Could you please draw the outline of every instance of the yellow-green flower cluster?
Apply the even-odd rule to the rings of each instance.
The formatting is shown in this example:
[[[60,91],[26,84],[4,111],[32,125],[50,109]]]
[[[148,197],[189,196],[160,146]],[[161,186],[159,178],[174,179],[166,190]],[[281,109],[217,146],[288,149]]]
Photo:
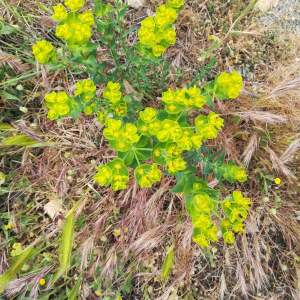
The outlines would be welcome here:
[[[120,88],[121,88],[119,83],[108,82],[107,86],[104,90],[103,93],[103,97],[107,99],[113,103],[119,102],[122,96],[122,92],[121,94]]]
[[[245,170],[243,167],[239,167],[233,164],[223,164],[221,168],[222,168],[224,178],[231,183],[234,183],[236,180],[240,182],[245,182],[247,179],[247,175]]]
[[[167,165],[167,169],[170,174],[175,175],[177,172],[185,170],[187,166],[187,163],[182,159],[181,155],[183,151],[183,149],[178,146],[178,143],[173,142],[169,142],[167,143],[159,143],[154,147],[152,155],[155,162],[161,165]]]
[[[126,183],[128,182],[129,178],[129,173],[122,159],[118,158],[115,158],[112,162],[108,163],[105,165],[99,166],[97,169],[98,171],[94,178],[101,186],[108,186],[110,183],[114,191],[122,190],[126,188]]]
[[[121,100],[121,101],[118,102],[113,104],[111,107],[111,108],[113,111],[115,116],[123,118],[127,115],[128,108],[126,102]]]
[[[103,97],[108,100],[113,104],[109,107],[113,114],[118,117],[122,117],[122,118],[126,116],[128,108],[127,103],[122,99],[122,95],[121,90],[120,92],[121,87],[119,83],[108,82],[107,86],[104,90],[103,93]]]
[[[76,12],[81,9],[84,5],[85,4],[84,0],[66,0],[65,3],[65,4],[72,12]]]
[[[106,110],[104,111],[99,111],[98,109],[97,114],[97,118],[98,122],[106,126],[107,126],[107,123],[109,119],[107,117],[108,112]]]
[[[55,120],[67,115],[68,115],[74,102],[74,99],[66,93],[65,92],[61,92],[57,93],[53,92],[50,94],[46,94],[45,97],[46,102],[46,106],[50,109],[47,117],[51,120]]]
[[[141,188],[146,187],[150,187],[152,186],[154,182],[156,182],[160,181],[161,177],[161,170],[158,169],[156,164],[150,165],[146,164],[142,164],[144,165],[141,165],[136,168],[134,173],[135,177],[139,184]]]
[[[44,40],[40,41],[39,41],[34,45],[32,46],[32,50],[36,60],[40,63],[43,64],[47,64],[56,61],[56,55],[55,50],[51,43]]]
[[[95,96],[96,91],[96,87],[93,81],[88,79],[83,81],[78,81],[76,84],[76,91],[73,93],[76,95],[80,95],[81,98],[84,103],[89,103]]]
[[[168,3],[172,8],[177,9],[181,8],[184,4],[184,0],[168,0]]]
[[[137,128],[134,124],[130,123],[128,123],[123,126],[121,120],[109,119],[107,119],[107,127],[104,129],[103,134],[106,137],[110,144],[112,148],[116,150],[116,151],[125,152],[129,151],[132,147],[134,143],[138,142],[140,137],[137,133]]]
[[[211,210],[214,208],[214,205],[208,194],[204,193],[200,193],[202,194],[197,194],[192,198],[190,206],[190,214],[192,218],[192,222],[195,228],[194,227],[193,241],[198,244],[202,247],[210,247],[210,241],[214,242],[218,240],[217,232],[217,228],[212,222],[210,215]]]
[[[59,5],[53,7],[54,13],[51,17],[53,19],[58,21],[63,20],[65,20],[67,17],[68,13],[65,7],[60,3],[61,4],[57,4]]]
[[[217,78],[215,86],[215,94],[218,99],[217,94],[220,93],[227,96],[227,99],[234,98],[238,97],[243,87],[242,78],[238,73],[239,72],[234,72],[229,74],[227,73],[223,73]]]
[[[156,15],[155,17],[147,17],[141,24],[141,28],[138,33],[139,40],[141,45],[149,50],[155,57],[161,56],[170,45],[175,44],[176,40],[176,33],[172,25],[175,21],[177,17],[177,10],[184,4],[183,0],[174,0],[167,4],[163,5],[157,8]]]
[[[196,132],[200,134],[203,138],[203,140],[209,139],[213,139],[217,137],[217,133],[222,129],[224,120],[221,118],[217,118],[220,116],[211,111],[210,113],[207,117],[205,116],[200,116],[196,117],[195,122],[195,126]]]
[[[243,224],[244,219],[246,218],[248,214],[247,210],[251,204],[250,198],[244,198],[240,191],[234,191],[233,194],[225,198],[221,205],[224,212],[228,217],[222,221],[221,228],[224,240],[228,243],[233,243],[234,239],[234,235],[231,229],[237,233],[245,232],[244,229],[245,224]]]
[[[86,43],[90,39],[92,32],[91,26],[94,25],[94,17],[91,11],[86,11],[81,14],[77,13],[84,5],[84,0],[66,0],[65,5],[71,10],[68,14],[66,8],[61,4],[54,7],[53,6],[54,12],[52,19],[60,21],[56,30],[56,36],[62,39],[65,39],[68,45],[78,45]]]
[[[139,118],[137,123],[138,127],[142,134],[147,136],[156,135],[160,129],[161,127],[161,121],[157,119],[157,110],[156,110],[152,108],[146,108],[145,110],[140,112],[139,114]]]
[[[177,114],[184,109],[190,109],[194,108],[199,110],[202,109],[203,105],[206,104],[205,96],[201,95],[201,91],[196,85],[187,89],[177,89],[174,93],[174,91],[170,89],[162,94],[162,101],[165,107],[166,107],[166,111],[170,114]]]
[[[199,133],[195,133],[189,128],[181,128],[177,121],[166,119],[162,121],[157,119],[157,111],[152,108],[146,108],[144,111],[140,112],[139,118],[137,123],[139,129],[143,135],[150,136],[155,136],[159,142],[164,142],[169,143],[176,142],[179,148],[183,150],[188,150],[195,149],[200,147],[202,143],[202,135]]]
[[[170,174],[175,175],[178,171],[182,171],[186,169],[187,165],[187,164],[180,156],[179,158],[171,159],[167,159],[167,169]]]
[[[88,115],[92,115],[97,109],[97,104],[98,103],[95,102],[91,103],[88,107],[87,105],[84,109],[84,113]]]

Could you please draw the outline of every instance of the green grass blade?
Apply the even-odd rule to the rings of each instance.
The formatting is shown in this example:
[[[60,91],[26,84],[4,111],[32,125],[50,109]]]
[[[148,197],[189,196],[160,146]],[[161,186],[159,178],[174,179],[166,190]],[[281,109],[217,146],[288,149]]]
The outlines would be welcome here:
[[[3,139],[1,144],[0,145],[0,146],[4,147],[5,146],[28,146],[39,143],[35,140],[26,135],[16,135],[18,136],[14,136]]]
[[[69,214],[68,215],[64,224],[59,251],[59,258],[60,264],[59,269],[57,272],[54,276],[52,283],[54,283],[59,277],[63,275],[66,276],[69,269],[70,265],[74,235],[74,212],[73,212]]]
[[[78,291],[80,287],[81,283],[81,281],[82,273],[81,273],[72,290],[70,293],[70,294],[67,300],[76,300],[77,298]]]
[[[12,265],[6,272],[1,275],[0,280],[0,296],[4,291],[8,282],[12,280],[16,277],[18,272],[20,271],[24,264],[28,261],[31,256],[31,253],[33,249],[33,246],[31,246],[26,249],[19,255],[18,256],[17,255]]]

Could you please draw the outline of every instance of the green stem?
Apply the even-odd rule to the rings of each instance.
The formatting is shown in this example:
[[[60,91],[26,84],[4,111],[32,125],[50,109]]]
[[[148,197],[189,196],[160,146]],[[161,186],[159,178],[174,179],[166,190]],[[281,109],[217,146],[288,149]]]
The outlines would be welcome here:
[[[149,151],[153,151],[153,149],[149,148],[134,148],[137,150],[142,150]]]
[[[138,165],[140,165],[140,163],[135,151],[133,151],[135,157],[137,161]]]
[[[180,114],[176,120],[177,122],[179,120],[183,113],[184,113],[185,109],[183,109]]]
[[[216,210],[211,211],[222,221],[223,221],[223,218],[218,214]]]
[[[1,86],[17,81],[25,79],[32,77],[33,77],[41,72],[40,70],[39,72],[35,72],[22,76],[14,78],[5,82],[0,83],[0,87]]]

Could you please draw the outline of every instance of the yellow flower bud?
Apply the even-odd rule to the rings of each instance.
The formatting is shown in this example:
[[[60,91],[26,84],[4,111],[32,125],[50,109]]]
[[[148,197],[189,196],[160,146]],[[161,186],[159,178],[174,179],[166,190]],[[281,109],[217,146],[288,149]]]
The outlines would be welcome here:
[[[83,7],[85,3],[84,0],[65,0],[65,4],[71,11],[75,12],[79,10]]]
[[[53,19],[58,21],[63,20],[67,18],[67,11],[65,7],[61,4],[57,4],[59,5],[53,7],[54,13],[51,17]]]

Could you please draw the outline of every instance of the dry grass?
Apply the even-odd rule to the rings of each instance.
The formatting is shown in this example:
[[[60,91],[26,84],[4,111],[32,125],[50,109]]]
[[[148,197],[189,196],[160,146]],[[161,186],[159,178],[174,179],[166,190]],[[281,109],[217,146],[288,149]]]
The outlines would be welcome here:
[[[60,199],[66,211],[89,189],[86,198],[77,212],[77,219],[83,212],[85,219],[84,227],[76,232],[76,252],[80,257],[79,268],[71,270],[71,275],[78,275],[83,269],[85,286],[90,293],[89,299],[95,299],[90,286],[99,267],[109,293],[117,292],[127,276],[132,274],[131,292],[123,299],[143,299],[146,292],[151,299],[279,299],[300,299],[300,268],[299,264],[300,242],[299,221],[295,220],[299,204],[300,129],[299,66],[294,49],[299,49],[299,38],[288,36],[291,47],[287,54],[285,45],[287,37],[280,37],[276,45],[269,44],[268,38],[263,29],[256,26],[254,18],[248,18],[236,26],[234,34],[227,35],[226,30],[239,15],[233,5],[218,2],[212,10],[210,1],[188,1],[187,9],[181,12],[177,27],[179,41],[166,54],[174,67],[171,85],[177,86],[180,73],[175,66],[182,68],[187,72],[179,86],[184,86],[195,70],[201,68],[199,49],[207,50],[209,46],[208,35],[213,34],[226,39],[215,53],[218,59],[217,69],[210,74],[213,78],[215,72],[237,69],[246,71],[244,93],[237,99],[217,104],[216,112],[226,117],[226,126],[214,146],[226,148],[226,158],[247,166],[249,181],[239,185],[226,185],[226,194],[240,188],[253,202],[246,224],[246,234],[240,235],[232,247],[224,245],[222,239],[216,245],[216,255],[209,255],[192,242],[192,226],[184,207],[184,198],[179,195],[167,194],[176,181],[165,175],[161,183],[149,189],[140,189],[132,179],[127,190],[116,193],[108,188],[100,188],[92,178],[96,171],[96,167],[109,161],[116,156],[101,134],[102,129],[95,116],[81,116],[74,122],[68,118],[63,119],[60,126],[46,119],[45,110],[39,107],[23,115],[18,127],[22,132],[41,139],[57,143],[58,147],[50,147],[38,150],[27,149],[23,152],[14,180],[27,177],[31,184],[20,193],[12,191],[6,200],[7,206],[16,216],[22,210],[21,195],[31,195],[35,205],[26,215],[39,215],[39,223],[33,224],[30,229],[36,237],[45,232],[53,245],[52,259],[57,259],[57,234],[59,227],[59,217],[54,221],[44,214],[43,206],[52,198]],[[45,92],[41,87],[57,91],[63,88],[70,92],[77,78],[68,78],[63,74],[51,74],[44,72],[43,77],[35,78],[30,82],[33,89],[27,93],[42,100]],[[36,283],[51,269],[43,268],[40,272],[23,277],[12,282],[7,292],[9,298],[20,289],[33,283],[32,298],[36,297],[37,289]],[[35,29],[46,35],[47,30],[54,27],[52,23],[34,2],[23,2],[21,8],[37,17],[44,15],[41,24],[34,23]],[[175,242],[175,266],[167,283],[160,282],[160,272],[168,247]],[[258,176],[259,172],[280,177],[283,183],[277,188],[269,181],[269,203],[261,200],[266,196]],[[10,65],[17,74],[27,67],[16,57],[3,50],[0,62]],[[131,10],[129,27],[139,23],[146,14],[146,10]],[[11,12],[5,10],[3,17],[12,23],[16,22]],[[15,217],[16,233],[23,232],[19,217]],[[90,252],[93,248],[95,262],[90,265]],[[6,155],[1,161],[3,167],[10,155]],[[25,22],[25,28],[32,31],[32,25]],[[151,2],[148,7],[153,11],[156,3]],[[114,234],[116,229],[121,231],[120,237]],[[284,202],[277,204],[275,195]],[[69,288],[75,284],[74,279],[69,282]],[[210,178],[212,187],[215,183],[214,178]],[[210,21],[203,27],[203,20]],[[8,265],[1,263],[2,270]],[[16,0],[7,2],[16,5]],[[255,61],[259,54],[261,61]],[[79,296],[85,295],[82,289]],[[272,209],[276,206],[276,215]]]

